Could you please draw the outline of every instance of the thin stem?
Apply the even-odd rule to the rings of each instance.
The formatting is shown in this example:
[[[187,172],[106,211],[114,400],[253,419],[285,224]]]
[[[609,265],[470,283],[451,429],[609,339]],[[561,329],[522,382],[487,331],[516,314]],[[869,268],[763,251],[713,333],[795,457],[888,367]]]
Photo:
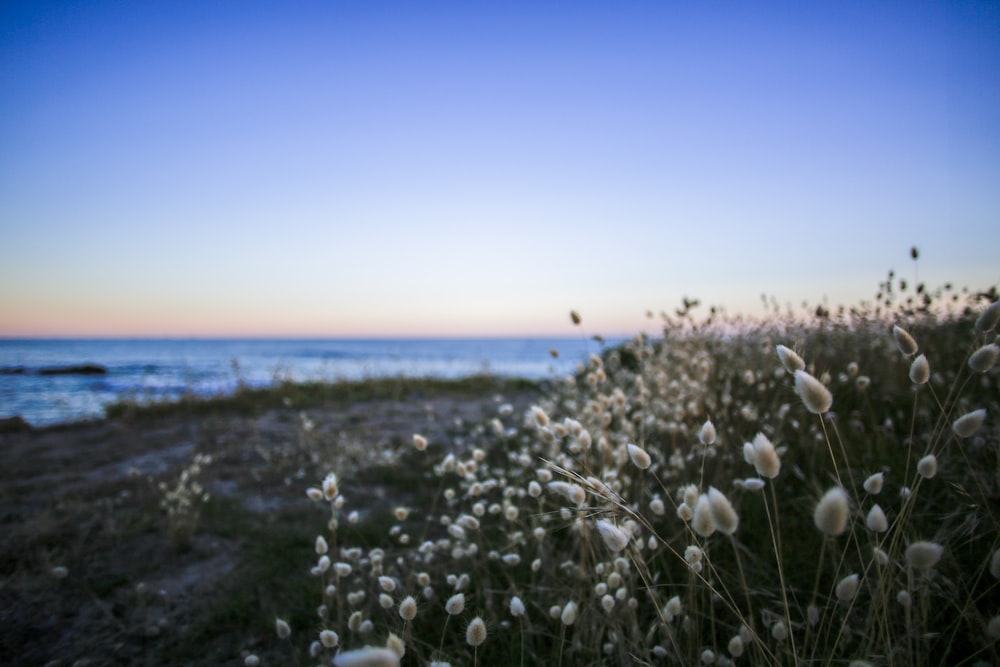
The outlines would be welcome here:
[[[769,485],[774,509],[774,516],[773,520],[765,497],[764,504],[774,551],[781,589],[786,627],[789,629],[789,638],[792,648],[793,664],[798,664],[798,653],[792,628],[788,595],[788,589],[785,580],[781,547],[780,528],[778,512],[778,504],[773,479]]]

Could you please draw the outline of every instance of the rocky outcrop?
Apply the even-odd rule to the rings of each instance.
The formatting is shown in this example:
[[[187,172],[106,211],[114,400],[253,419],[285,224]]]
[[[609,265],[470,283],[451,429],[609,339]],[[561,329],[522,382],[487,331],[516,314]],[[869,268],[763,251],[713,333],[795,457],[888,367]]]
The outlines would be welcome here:
[[[35,368],[35,369],[23,366],[18,366],[4,367],[0,368],[0,375],[37,375],[44,376],[67,375],[104,375],[108,374],[108,369],[102,365],[90,363],[84,363],[84,364]]]
[[[15,416],[0,418],[0,433],[13,433],[31,430],[31,426],[21,415],[15,415]]]
[[[38,370],[38,375],[104,375],[108,374],[107,368],[101,365],[88,363],[84,364],[67,366],[42,368]]]

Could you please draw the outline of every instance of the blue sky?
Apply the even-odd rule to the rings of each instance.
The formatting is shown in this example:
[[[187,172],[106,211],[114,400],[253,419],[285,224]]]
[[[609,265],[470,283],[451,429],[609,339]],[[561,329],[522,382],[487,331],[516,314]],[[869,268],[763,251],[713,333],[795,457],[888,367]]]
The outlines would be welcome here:
[[[0,335],[435,335],[572,333],[566,313],[579,309],[592,333],[619,334],[646,328],[645,311],[672,309],[686,294],[743,313],[757,313],[761,292],[785,302],[855,303],[872,297],[889,267],[910,275],[909,247],[921,247],[920,279],[983,288],[1000,281],[1000,4],[969,2],[650,3],[94,2],[4,3],[0,13]]]

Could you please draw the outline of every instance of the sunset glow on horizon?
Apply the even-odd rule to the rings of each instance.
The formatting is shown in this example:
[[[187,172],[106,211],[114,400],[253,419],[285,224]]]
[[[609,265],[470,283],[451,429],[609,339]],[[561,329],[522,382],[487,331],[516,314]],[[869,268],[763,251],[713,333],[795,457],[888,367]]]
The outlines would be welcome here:
[[[568,311],[582,313],[585,333],[618,336],[657,328],[646,312],[672,311],[687,296],[734,313],[761,315],[761,293],[791,305],[871,301],[889,269],[914,282],[981,289],[1000,283],[1000,6],[995,3],[629,3],[502,3],[115,3],[12,3],[0,8],[0,303],[0,336],[477,336],[576,335]]]

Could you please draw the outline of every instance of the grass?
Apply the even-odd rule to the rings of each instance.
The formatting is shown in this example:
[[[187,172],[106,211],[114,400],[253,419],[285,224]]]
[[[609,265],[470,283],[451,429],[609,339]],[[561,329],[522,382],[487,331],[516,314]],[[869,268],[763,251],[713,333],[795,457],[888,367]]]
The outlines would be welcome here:
[[[638,338],[593,360],[580,375],[548,392],[533,410],[468,428],[467,434],[486,434],[489,442],[470,448],[462,434],[365,474],[406,483],[408,516],[385,530],[383,514],[361,540],[343,527],[357,504],[351,485],[370,478],[341,474],[337,482],[346,499],[328,498],[333,528],[315,527],[334,546],[328,557],[351,565],[349,576],[320,572],[321,582],[337,590],[323,602],[367,622],[364,632],[332,612],[307,622],[303,648],[325,628],[339,633],[339,649],[312,645],[311,656],[326,661],[342,650],[403,643],[403,664],[583,664],[966,665],[999,663],[1000,563],[989,570],[1000,543],[997,370],[975,372],[967,366],[970,355],[996,337],[976,327],[976,319],[997,297],[995,289],[981,293],[917,290],[909,297],[891,276],[878,301],[851,309],[816,308],[803,315],[776,312],[763,322],[714,315],[697,321],[691,304],[665,320],[662,338]],[[775,351],[779,343],[799,352],[809,377],[819,380],[833,403],[802,396]],[[894,324],[911,331],[930,364],[929,382],[915,385],[909,374],[916,355],[901,353],[890,331]],[[743,448],[759,434],[775,448],[781,471],[760,479],[753,454]],[[985,408],[985,424],[969,437],[957,435],[951,426],[962,414]],[[486,620],[489,637],[475,648],[466,643],[465,629],[475,616]],[[415,620],[402,621],[396,607],[409,594],[419,601]],[[817,515],[817,502],[831,488],[841,488],[843,500]],[[598,518],[622,530],[628,542],[601,539]],[[462,615],[450,617],[444,603],[458,591],[467,599]],[[876,502],[886,515],[886,526],[865,523]],[[886,480],[878,493],[866,491],[864,482],[878,472]],[[508,609],[515,595],[526,603],[526,615],[514,618]],[[710,420],[717,436],[703,442],[699,435]],[[386,576],[396,584],[390,592],[381,587]]]
[[[267,387],[240,386],[233,394],[213,396],[186,395],[175,401],[158,401],[154,402],[124,401],[111,404],[104,409],[108,418],[138,420],[174,416],[200,416],[231,413],[247,416],[258,415],[266,411],[294,406],[300,409],[316,408],[333,403],[390,400],[417,400],[423,395],[447,393],[453,395],[481,394],[486,391],[529,390],[537,387],[537,383],[525,379],[478,375],[458,379],[398,377],[376,378],[354,381],[318,382],[297,383],[286,381]]]
[[[372,547],[392,528],[395,498],[419,498],[418,475],[388,462],[408,459],[410,426],[418,422],[439,443],[456,431],[458,415],[484,414],[482,406],[496,406],[496,394],[524,402],[540,393],[536,383],[481,377],[453,381],[395,379],[329,386],[285,386],[181,404],[132,406],[110,421],[6,435],[0,472],[0,531],[0,615],[6,628],[0,635],[0,664],[11,665],[91,660],[93,664],[231,664],[254,651],[273,664],[295,663],[297,648],[272,641],[275,616],[285,615],[300,629],[315,617],[316,580],[302,576],[302,563],[312,555],[317,513],[300,485],[330,465],[358,472],[353,492],[365,503],[364,521],[343,526],[344,539]],[[193,516],[181,513],[182,523],[192,518],[191,532],[178,541],[177,524],[162,505],[165,495],[185,488],[195,495],[195,481],[210,495]],[[191,466],[201,454],[213,456],[196,474]],[[52,574],[56,566],[67,568],[64,579]]]
[[[714,310],[700,319],[694,301],[662,319],[662,332],[595,355],[577,376],[540,384],[477,377],[456,381],[402,378],[240,390],[232,396],[149,405],[127,403],[108,409],[126,442],[157,433],[159,445],[191,440],[191,457],[147,478],[111,481],[50,499],[29,476],[8,487],[34,499],[19,505],[5,495],[4,527],[15,537],[0,550],[0,601],[10,610],[0,662],[30,664],[87,653],[120,664],[240,664],[253,655],[263,664],[329,664],[340,652],[387,645],[404,654],[402,664],[503,665],[963,665],[1000,664],[1000,437],[997,369],[970,370],[968,358],[997,337],[975,325],[998,294],[906,286],[890,275],[876,301],[851,308],[775,309],[766,320],[739,319]],[[171,550],[158,482],[170,490],[199,453],[213,456],[197,478],[211,496],[201,509],[187,550]],[[777,353],[778,344],[794,350],[833,399],[830,409],[802,399]],[[58,654],[32,643],[31,627],[44,627],[47,643],[82,634],[57,627],[89,612],[88,640]],[[915,385],[909,377],[915,355],[901,353],[890,331],[895,324],[910,332],[931,365],[928,383]],[[202,572],[187,594],[167,599],[138,584],[182,581],[191,571]],[[980,408],[987,413],[976,433],[960,437],[952,426],[959,417]],[[817,519],[816,504],[831,488],[842,488],[848,502]],[[477,617],[485,621],[486,640],[470,646],[466,631]],[[866,523],[877,502],[887,523],[873,531]],[[476,412],[449,412],[451,401],[478,401]],[[417,615],[404,621],[399,604],[412,595]],[[37,576],[62,563],[70,567],[65,579]],[[451,615],[445,602],[461,592],[465,608]],[[931,558],[918,562],[910,546],[923,542]],[[780,472],[763,464],[769,446],[780,461]],[[323,629],[337,633],[336,648],[319,643]],[[290,638],[276,636],[276,619],[289,623]],[[598,520],[622,532],[606,540]],[[865,481],[879,473],[885,481],[878,491]],[[523,602],[524,615],[510,613],[514,597]],[[427,436],[427,448],[414,447],[413,434]]]

